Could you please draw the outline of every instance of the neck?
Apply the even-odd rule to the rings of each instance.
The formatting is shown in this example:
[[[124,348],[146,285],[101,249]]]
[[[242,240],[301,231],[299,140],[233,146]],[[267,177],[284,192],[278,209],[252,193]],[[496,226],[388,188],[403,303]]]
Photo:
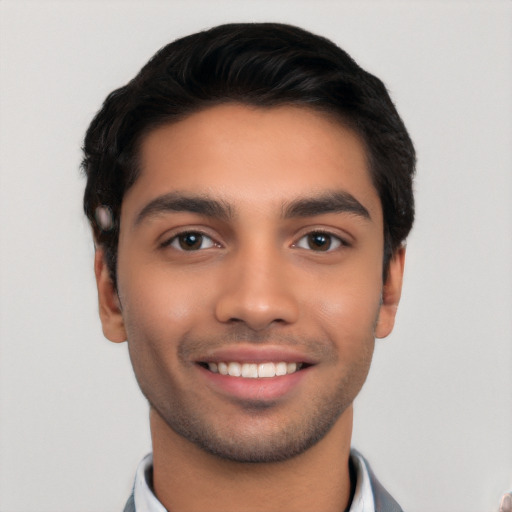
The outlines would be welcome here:
[[[310,510],[321,512],[339,512],[345,510],[349,504],[351,487],[349,465],[350,445],[353,412],[350,406],[341,416],[325,437],[304,453],[284,462],[268,463],[242,463],[226,460],[208,453],[172,431],[156,411],[151,409],[150,417],[153,447],[154,472],[153,481],[155,493],[166,509],[172,512],[254,512],[264,510],[285,510],[291,512]]]

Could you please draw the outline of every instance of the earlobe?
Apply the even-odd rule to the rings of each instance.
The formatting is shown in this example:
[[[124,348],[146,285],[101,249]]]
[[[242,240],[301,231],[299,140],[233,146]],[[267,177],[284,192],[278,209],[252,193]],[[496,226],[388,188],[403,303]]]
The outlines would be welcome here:
[[[389,335],[393,328],[397,310],[401,295],[405,258],[405,247],[401,247],[394,253],[389,265],[389,269],[386,281],[383,286],[382,293],[382,302],[377,321],[375,331],[375,338],[383,338]]]
[[[103,249],[97,248],[95,255],[94,267],[98,293],[99,313],[104,335],[108,339],[113,342],[119,343],[127,340],[127,338],[118,296],[107,265],[106,263]]]

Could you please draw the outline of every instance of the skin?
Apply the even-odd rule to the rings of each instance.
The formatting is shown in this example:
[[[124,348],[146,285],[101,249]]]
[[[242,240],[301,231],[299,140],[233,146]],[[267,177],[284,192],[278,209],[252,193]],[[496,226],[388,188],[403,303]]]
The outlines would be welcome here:
[[[141,175],[123,199],[120,228],[117,291],[111,282],[101,248],[97,250],[95,263],[101,318],[106,337],[115,342],[128,341],[131,360],[140,386],[151,405],[150,417],[154,455],[154,491],[165,507],[175,512],[206,510],[241,511],[264,510],[344,510],[350,499],[349,453],[352,424],[352,403],[367,377],[376,338],[391,333],[401,290],[405,250],[395,252],[386,282],[382,283],[383,225],[381,204],[370,177],[363,144],[354,133],[326,115],[308,109],[288,106],[263,109],[228,103],[205,110],[176,123],[155,129],[144,140],[141,149]],[[240,396],[220,387],[198,362],[222,360],[226,351],[249,359],[256,354],[278,353],[310,363],[283,393],[256,395],[243,388]],[[198,211],[174,211],[183,196],[215,201],[216,208]],[[333,210],[331,197],[343,198]]]

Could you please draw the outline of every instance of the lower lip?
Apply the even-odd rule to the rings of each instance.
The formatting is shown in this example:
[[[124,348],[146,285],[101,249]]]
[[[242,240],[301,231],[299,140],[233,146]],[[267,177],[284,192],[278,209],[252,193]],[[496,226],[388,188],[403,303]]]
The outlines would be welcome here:
[[[211,388],[224,395],[234,398],[246,401],[272,401],[283,397],[293,392],[309,372],[312,367],[305,368],[288,375],[264,378],[251,378],[235,377],[218,373],[214,373],[198,365],[199,369]]]

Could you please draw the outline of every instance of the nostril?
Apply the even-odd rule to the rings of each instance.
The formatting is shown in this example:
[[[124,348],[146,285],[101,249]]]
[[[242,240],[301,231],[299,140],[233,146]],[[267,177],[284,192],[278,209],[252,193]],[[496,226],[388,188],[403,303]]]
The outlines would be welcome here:
[[[293,324],[299,319],[299,307],[295,296],[280,287],[264,291],[260,290],[248,289],[241,284],[236,288],[230,288],[224,291],[215,304],[215,315],[218,321],[225,324],[244,324],[253,330],[258,331],[265,329],[272,325]]]

